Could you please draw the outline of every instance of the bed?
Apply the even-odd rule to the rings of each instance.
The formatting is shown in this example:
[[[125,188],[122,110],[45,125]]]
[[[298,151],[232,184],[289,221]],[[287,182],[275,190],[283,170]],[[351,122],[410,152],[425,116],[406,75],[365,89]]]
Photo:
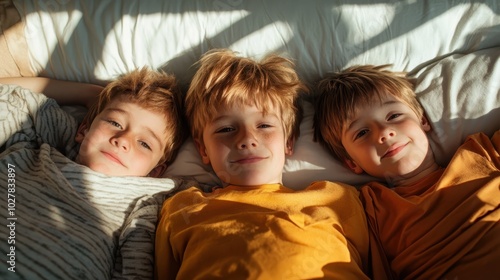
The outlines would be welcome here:
[[[445,165],[468,134],[482,131],[491,136],[500,126],[500,3],[496,0],[470,1],[372,1],[368,0],[298,1],[275,0],[267,1],[219,0],[205,1],[127,1],[9,0],[0,2],[0,77],[25,76],[41,76],[103,85],[120,75],[145,65],[175,74],[185,91],[195,70],[194,64],[202,54],[213,48],[231,48],[242,55],[258,59],[269,53],[283,54],[294,60],[300,77],[311,87],[327,73],[358,64],[392,64],[392,70],[408,72],[415,81],[417,94],[432,125],[431,144],[439,164]],[[195,184],[207,189],[220,183],[209,167],[201,163],[192,141],[188,139],[162,179],[141,178],[135,181],[86,186],[84,180],[79,180],[74,190],[61,190],[49,183],[43,191],[49,194],[43,198],[35,192],[16,202],[17,228],[0,227],[2,263],[0,273],[1,279],[127,279],[152,278],[154,227],[161,202],[176,189]],[[283,175],[283,184],[294,189],[300,189],[317,180],[341,181],[357,186],[373,178],[365,175],[355,175],[330,156],[312,137],[313,107],[307,97],[303,102],[304,116],[294,154],[287,159]],[[70,220],[87,220],[88,216],[105,233],[97,243],[90,233],[74,238],[53,238],[65,233]],[[7,179],[10,173],[5,165],[0,176],[2,183],[0,211],[8,225]],[[37,238],[31,238],[30,222],[36,223],[36,217],[55,217],[46,228],[37,229]],[[61,192],[75,192],[80,194],[80,204],[62,200]],[[66,107],[67,111],[78,119],[86,112],[80,107]],[[14,234],[16,242],[14,249],[15,273],[10,270],[13,250],[8,238]],[[73,223],[76,231],[84,231],[88,224]],[[30,179],[17,170],[16,180]],[[85,209],[71,210],[74,205],[87,205]],[[30,204],[29,210],[22,211],[22,206]]]

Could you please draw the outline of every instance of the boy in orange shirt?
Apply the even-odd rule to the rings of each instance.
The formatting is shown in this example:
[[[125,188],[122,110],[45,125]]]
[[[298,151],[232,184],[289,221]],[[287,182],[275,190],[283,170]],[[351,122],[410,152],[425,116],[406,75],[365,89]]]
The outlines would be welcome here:
[[[286,155],[292,153],[294,140],[298,132],[297,99],[300,91],[303,87],[289,60],[272,54],[259,62],[238,56],[230,50],[214,50],[201,57],[200,67],[194,77],[186,97],[186,105],[192,134],[204,164],[210,164],[222,183],[222,187],[206,193],[195,187],[178,193],[164,202],[156,235],[155,252],[155,278],[162,279],[225,278],[230,279],[367,279],[369,240],[365,216],[355,188],[327,182],[315,182],[302,191],[294,191],[282,185],[282,174]]]
[[[497,279],[500,274],[500,188],[500,161],[499,157],[500,143],[500,132],[496,132],[491,139],[480,133],[468,137],[445,169],[436,164],[426,133],[432,129],[417,99],[410,81],[405,77],[384,69],[386,66],[367,66],[353,66],[343,71],[328,76],[319,83],[319,96],[316,104],[315,127],[315,138],[331,151],[333,155],[357,174],[364,172],[378,178],[382,182],[371,182],[361,188],[361,196],[371,231],[386,256],[386,269],[396,279]]]

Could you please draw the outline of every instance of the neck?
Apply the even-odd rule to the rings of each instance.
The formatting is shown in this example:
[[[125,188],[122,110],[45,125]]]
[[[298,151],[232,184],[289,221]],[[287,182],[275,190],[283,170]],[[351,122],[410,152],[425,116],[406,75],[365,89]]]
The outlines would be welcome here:
[[[428,176],[432,173],[440,169],[440,166],[434,162],[426,166],[422,166],[416,170],[408,174],[403,175],[396,177],[392,177],[385,179],[389,187],[396,187],[412,185],[417,182]]]
[[[434,156],[430,148],[429,151],[426,156],[426,157],[420,166],[415,170],[407,174],[386,178],[386,181],[389,187],[397,187],[402,186],[411,185],[419,181],[428,176],[432,173],[440,169],[440,167],[434,159]]]

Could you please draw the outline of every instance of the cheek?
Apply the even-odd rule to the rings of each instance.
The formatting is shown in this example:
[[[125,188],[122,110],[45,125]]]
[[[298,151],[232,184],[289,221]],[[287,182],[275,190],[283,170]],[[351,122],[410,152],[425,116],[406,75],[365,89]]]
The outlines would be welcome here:
[[[420,144],[424,145],[428,144],[428,141],[427,134],[424,127],[421,127],[423,126],[416,122],[415,123],[409,124],[405,127],[406,131],[409,131],[411,136],[412,137]]]
[[[357,145],[344,145],[344,147],[347,152],[353,161],[357,163],[358,165],[363,166],[369,162],[372,162],[377,152],[376,153],[375,147],[367,142]]]
[[[341,143],[344,148],[348,154],[352,156],[352,155],[357,154],[355,153],[363,148],[364,147],[359,147],[354,145],[354,144],[350,142],[342,141]]]
[[[416,141],[420,148],[426,152],[429,147],[429,140],[426,133],[422,131],[416,137]]]
[[[234,144],[234,140],[230,138],[226,137],[221,137],[223,138],[219,138],[211,139],[211,140],[206,147],[207,151],[213,153],[211,154],[220,153],[226,153],[230,151],[230,146],[231,148]]]
[[[215,172],[219,175],[224,174],[225,170],[229,167],[226,166],[228,160],[230,156],[230,152],[228,148],[220,143],[218,145],[214,145],[206,146],[206,154],[208,158],[208,160],[207,164],[209,164],[214,171]]]
[[[106,140],[106,137],[109,133],[104,129],[100,127],[95,127],[88,131],[84,139],[84,142],[91,143],[96,143],[102,142]]]

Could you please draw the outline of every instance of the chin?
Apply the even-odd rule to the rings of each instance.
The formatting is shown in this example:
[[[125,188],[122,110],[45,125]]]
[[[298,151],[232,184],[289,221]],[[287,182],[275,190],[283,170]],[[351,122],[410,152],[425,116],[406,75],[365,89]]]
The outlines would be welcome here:
[[[96,165],[89,165],[89,168],[96,172],[109,176],[115,176],[113,177],[124,176],[133,176],[125,173],[126,172],[121,172],[116,170],[110,169],[109,166],[105,165],[98,164]]]

